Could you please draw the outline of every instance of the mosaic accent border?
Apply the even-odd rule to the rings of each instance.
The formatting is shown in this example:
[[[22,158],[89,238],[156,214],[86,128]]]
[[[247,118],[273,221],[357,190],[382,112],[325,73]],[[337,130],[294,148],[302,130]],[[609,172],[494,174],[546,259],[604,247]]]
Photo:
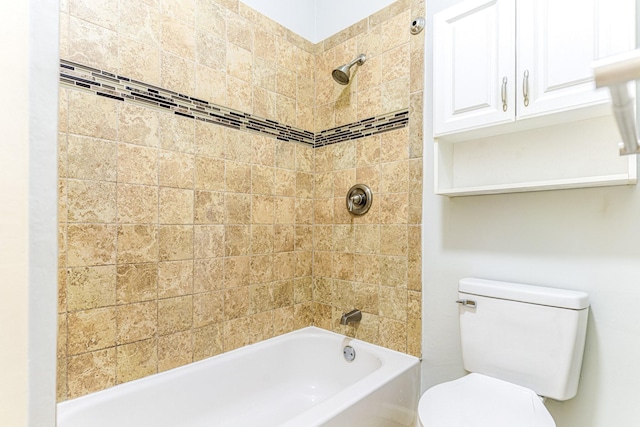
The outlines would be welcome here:
[[[322,131],[315,134],[315,140],[314,147],[318,147],[332,144],[344,141],[357,139],[405,127],[408,123],[409,119],[409,111],[406,109],[386,114],[369,118],[350,124]]]
[[[234,129],[270,136],[283,141],[296,142],[318,147],[360,138],[402,128],[408,125],[409,115],[408,109],[369,118],[353,123],[315,133],[232,109],[193,97],[101,70],[65,60],[60,60],[60,81],[64,86],[91,91],[97,95],[120,101],[133,103],[170,112],[180,116],[216,124]]]

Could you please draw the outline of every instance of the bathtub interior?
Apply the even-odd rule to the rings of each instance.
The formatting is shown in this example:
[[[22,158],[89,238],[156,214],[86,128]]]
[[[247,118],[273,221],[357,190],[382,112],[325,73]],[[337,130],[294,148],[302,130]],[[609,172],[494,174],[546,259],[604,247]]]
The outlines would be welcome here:
[[[212,358],[118,386],[70,401],[59,404],[58,427],[97,427],[118,425],[122,427],[148,425],[156,427],[253,426],[270,427],[283,425],[322,403],[331,400],[346,392],[349,398],[335,399],[339,404],[346,404],[351,398],[355,403],[358,394],[369,394],[389,379],[381,378],[382,371],[394,367],[389,355],[411,357],[360,342],[356,346],[356,358],[352,363],[344,360],[342,348],[353,341],[330,332],[310,327]],[[319,411],[315,418],[331,418],[332,405]],[[359,384],[364,387],[358,391]]]

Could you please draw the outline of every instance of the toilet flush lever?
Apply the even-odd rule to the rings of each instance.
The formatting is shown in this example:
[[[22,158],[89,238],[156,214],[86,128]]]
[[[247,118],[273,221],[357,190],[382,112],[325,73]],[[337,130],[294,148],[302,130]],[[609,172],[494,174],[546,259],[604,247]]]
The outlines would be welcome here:
[[[472,300],[462,299],[458,300],[456,300],[456,303],[460,304],[466,307],[472,308],[476,308],[477,306],[477,305],[476,301]]]

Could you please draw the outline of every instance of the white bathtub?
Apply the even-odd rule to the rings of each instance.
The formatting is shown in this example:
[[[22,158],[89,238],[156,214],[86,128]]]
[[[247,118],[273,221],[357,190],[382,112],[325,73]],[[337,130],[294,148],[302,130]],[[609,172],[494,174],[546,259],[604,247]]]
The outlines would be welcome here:
[[[419,397],[419,366],[417,358],[313,327],[300,330],[198,362],[58,404],[58,427],[143,427],[339,427],[388,427],[413,426]],[[356,351],[355,361],[347,362],[343,355],[344,345],[351,345]]]

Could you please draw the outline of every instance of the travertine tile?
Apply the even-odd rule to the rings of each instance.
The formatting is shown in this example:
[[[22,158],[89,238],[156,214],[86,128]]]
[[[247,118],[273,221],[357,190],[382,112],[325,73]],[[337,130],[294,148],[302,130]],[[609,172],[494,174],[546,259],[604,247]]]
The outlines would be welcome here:
[[[275,139],[260,135],[252,135],[252,142],[251,146],[252,154],[252,161],[254,164],[258,164],[266,166],[275,166]]]
[[[233,109],[246,112],[253,113],[253,92],[251,83],[247,81],[228,75],[227,76],[227,94],[228,106]]]
[[[194,263],[191,259],[186,261],[182,261],[162,262],[158,264],[158,298],[165,298],[179,296],[193,293]]]
[[[273,244],[273,248],[274,252],[292,252],[294,249],[294,244],[295,230],[294,225],[279,224],[274,226]]]
[[[158,227],[154,225],[139,225],[119,225],[117,228],[117,257],[118,263],[133,263],[158,262]]]
[[[268,196],[256,195],[252,195],[252,224],[274,224],[274,197]]]
[[[157,372],[157,345],[155,339],[146,340],[124,345],[117,347],[116,364],[116,383],[118,384],[130,381],[151,375]]]
[[[383,317],[380,317],[379,332],[380,345],[402,352],[406,352],[407,342],[406,323],[401,321],[394,320]]]
[[[195,159],[193,155],[171,151],[167,151],[161,150],[159,154],[158,163],[158,183],[162,186],[184,188],[190,189],[194,187]]]
[[[240,288],[224,290],[224,315],[226,320],[235,319],[249,315],[250,310],[250,304],[249,287],[242,287]]]
[[[294,279],[293,295],[295,305],[306,302],[309,302],[313,300],[313,281],[312,277],[306,277],[302,278]]]
[[[116,299],[116,269],[114,264],[109,266],[84,267],[69,269],[66,275],[66,293],[67,309],[71,311],[84,310],[115,305]]]
[[[121,33],[119,39],[119,74],[127,77],[145,82],[154,85],[161,85],[160,71],[161,67],[161,51],[158,44],[148,44],[126,36]],[[125,142],[136,143],[135,141],[127,141]],[[155,128],[152,132],[157,132],[157,128]]]
[[[196,69],[196,77],[195,96],[199,99],[205,100],[212,103],[220,105],[228,105],[228,93],[226,83],[226,75],[224,71],[218,70],[197,64]]]
[[[84,137],[76,135],[68,135],[67,158],[67,178],[95,180],[112,181],[116,181],[116,171],[117,153],[116,144],[108,141]]]
[[[383,53],[393,48],[409,42],[410,32],[406,30],[410,21],[410,9],[403,12],[382,23],[382,45]]]
[[[196,83],[195,80],[196,76],[194,59],[187,59],[179,57],[167,52],[162,51],[161,56],[161,87],[181,93],[191,94],[195,92]]]
[[[156,301],[143,302],[118,306],[116,310],[117,334],[117,345],[138,341],[155,337],[158,327],[157,313],[158,305]]]
[[[271,195],[275,194],[276,184],[275,185],[276,170],[275,168],[258,165],[253,165],[251,168],[251,192],[254,194],[258,194]],[[282,171],[286,173],[290,171]]]
[[[114,347],[106,349],[69,357],[67,368],[68,398],[73,398],[82,396],[97,391],[102,390],[115,385],[116,371],[116,349]]]
[[[250,226],[242,225],[227,225],[224,227],[225,231],[225,251],[224,255],[228,257],[233,257],[251,254],[251,239]]]
[[[262,284],[267,283],[273,281],[273,258],[271,254],[267,255],[256,255],[251,257],[251,261],[250,284]]]
[[[212,157],[220,159],[225,159],[225,152],[227,136],[227,131],[225,127],[200,121],[196,121],[195,128],[195,146],[196,154],[200,156]]]
[[[97,68],[114,72],[118,70],[118,33],[103,27],[75,17],[70,15],[69,24],[68,55],[69,60]]]
[[[86,21],[96,24],[113,31],[117,31],[118,17],[117,11],[118,9],[118,0],[94,0],[90,1],[84,0],[71,0],[68,2],[69,8],[69,12],[71,15]]]
[[[115,222],[116,208],[116,185],[110,182],[100,181],[72,180],[66,180],[67,198],[67,222],[73,222],[96,223],[108,223]]]
[[[224,203],[224,193],[219,192],[201,191],[195,191],[194,223],[199,224],[222,224],[224,221],[225,210]]]
[[[250,257],[246,256],[238,256],[234,257],[228,257],[224,258],[224,288],[234,288],[248,286],[250,282]]]
[[[225,161],[204,157],[196,156],[195,163],[195,188],[199,190],[204,190],[221,191],[225,189],[224,179]]]
[[[157,264],[150,264],[125,264],[117,266],[116,300],[118,304],[126,304],[136,302],[152,300],[157,298],[158,274],[158,269]]]
[[[198,31],[196,35],[196,59],[199,64],[220,72],[226,72],[226,46],[225,39],[220,36],[204,31]]]
[[[276,224],[293,224],[295,221],[295,199],[290,197],[274,197],[274,219]]]
[[[195,361],[214,356],[223,352],[223,325],[220,323],[214,323],[201,328],[193,329],[193,360]]]
[[[313,272],[313,253],[310,251],[299,251],[295,252],[296,262],[295,273],[295,277],[298,278],[298,277],[311,276]]]
[[[397,162],[382,164],[381,173],[381,186],[380,191],[384,193],[399,193],[408,191],[409,179],[409,165],[408,161],[401,161]]]
[[[389,255],[406,256],[407,254],[407,241],[408,231],[406,225],[382,225],[381,227],[380,236],[381,254]]]
[[[227,37],[228,41],[250,52],[253,52],[254,29],[254,25],[248,20],[235,13],[229,13],[227,16]],[[237,11],[237,6],[233,8]]]
[[[186,225],[161,225],[158,231],[158,238],[159,258],[161,261],[182,260],[193,258],[194,250],[194,227]]]
[[[191,60],[195,60],[196,45],[195,34],[193,30],[193,25],[182,21],[172,16],[166,14],[162,16],[161,37],[161,46],[162,50],[170,53],[179,57]],[[185,10],[186,8],[180,6],[179,10]]]
[[[230,351],[251,343],[250,329],[251,323],[249,317],[242,317],[229,320],[224,322],[224,351]]]
[[[249,313],[254,314],[272,310],[274,306],[273,297],[273,290],[270,284],[262,283],[264,284],[252,285],[249,288]]]
[[[224,258],[210,258],[208,259],[198,259],[194,261],[194,292],[205,292],[223,289],[224,285],[224,274],[223,272]]]
[[[119,183],[125,183],[151,185],[158,185],[158,150],[154,148],[121,143],[118,144],[117,167],[117,175]]]
[[[84,266],[114,264],[116,259],[116,228],[114,225],[88,224],[70,224],[67,228],[67,257],[66,264],[71,267],[78,266]]]
[[[162,224],[192,224],[194,221],[194,191],[189,189],[181,189],[161,187],[159,193],[159,222]]]
[[[256,224],[251,226],[251,236],[252,254],[259,254],[272,253],[274,249],[274,225],[260,225]]]
[[[161,372],[193,362],[193,332],[190,330],[158,337],[158,371]]]
[[[157,147],[159,143],[160,112],[152,109],[127,103],[121,106],[119,113],[118,130],[119,140],[127,143],[152,147]],[[131,74],[123,72],[126,76]]]
[[[117,202],[118,222],[122,224],[127,224],[136,223],[141,224],[158,223],[158,188],[153,186],[118,184],[117,189]]]
[[[225,187],[226,191],[244,193],[251,193],[251,174],[252,172],[251,165],[247,163],[242,163],[230,161],[226,161],[224,165],[225,169],[224,171],[225,183]]]
[[[145,2],[140,0],[133,0],[125,2],[120,2],[119,13],[119,30],[120,34],[128,36],[138,42],[159,47],[161,38],[161,15],[158,9],[145,4]]]
[[[166,335],[188,330],[192,327],[193,317],[193,301],[191,295],[158,300],[158,335]]]
[[[222,323],[224,319],[224,291],[216,291],[214,292],[208,292],[197,294],[193,296],[193,327],[200,327],[215,323]]]
[[[185,153],[193,153],[195,145],[195,121],[191,119],[172,114],[163,114],[159,129],[160,135],[160,147],[165,150],[170,150]]]
[[[196,27],[200,30],[204,31],[224,37],[226,34],[226,12],[224,8],[216,2],[205,0],[196,0]]]
[[[224,256],[224,249],[225,227],[221,225],[198,225],[194,227],[194,242],[193,240],[194,251],[193,256],[196,258],[212,258]]]
[[[116,324],[115,307],[106,307],[74,312],[68,314],[68,339],[67,337],[69,355],[73,355],[98,350],[109,347],[115,346],[116,338]]]

